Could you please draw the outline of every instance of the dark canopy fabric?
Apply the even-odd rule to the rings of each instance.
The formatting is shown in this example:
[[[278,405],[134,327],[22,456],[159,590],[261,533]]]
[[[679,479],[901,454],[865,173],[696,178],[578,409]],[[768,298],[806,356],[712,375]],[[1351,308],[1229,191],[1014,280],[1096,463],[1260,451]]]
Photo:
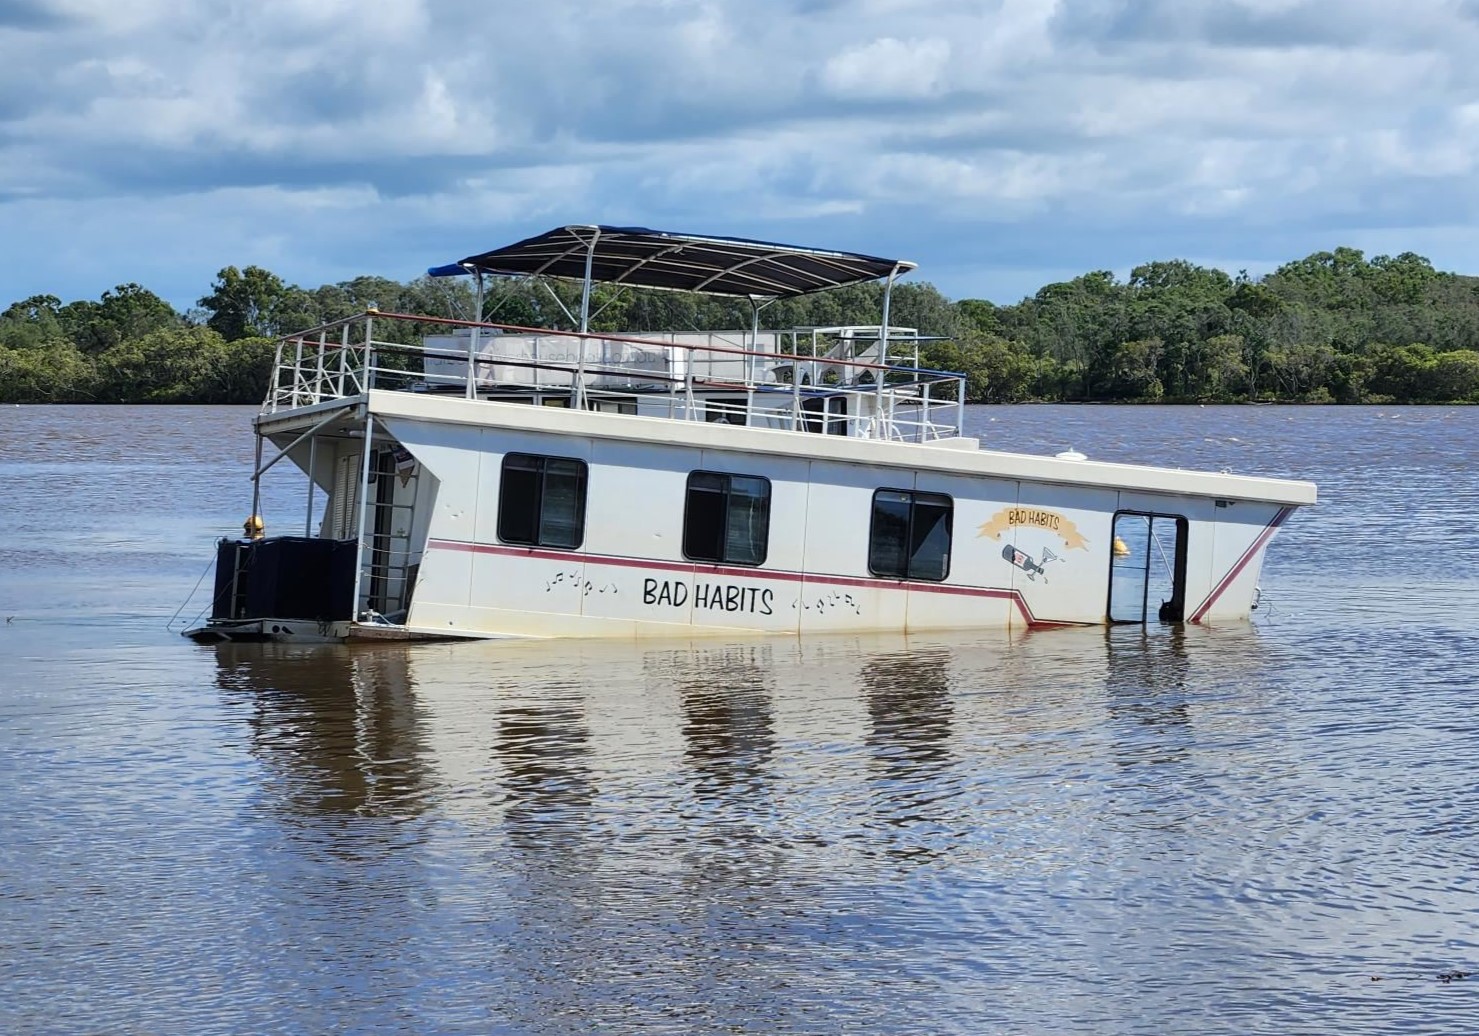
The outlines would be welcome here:
[[[509,275],[541,275],[584,280],[588,255],[592,281],[733,296],[786,297],[887,277],[890,273],[914,268],[912,263],[852,253],[826,251],[745,239],[684,235],[635,227],[565,226],[499,249],[468,257],[458,263],[430,269],[432,276],[449,276],[478,271]]]

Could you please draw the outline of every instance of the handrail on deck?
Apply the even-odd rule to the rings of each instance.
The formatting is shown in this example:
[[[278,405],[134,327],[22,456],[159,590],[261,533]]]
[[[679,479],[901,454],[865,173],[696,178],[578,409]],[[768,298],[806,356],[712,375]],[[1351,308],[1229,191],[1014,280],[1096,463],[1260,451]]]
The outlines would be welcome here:
[[[743,416],[745,423],[799,430],[841,426],[854,437],[928,441],[962,435],[965,376],[958,372],[826,355],[808,355],[623,334],[565,331],[370,310],[278,339],[272,378],[262,409],[265,414],[365,393],[369,388],[427,392],[462,387],[467,398],[494,398],[520,392],[544,395],[570,392],[572,405],[583,407],[614,396],[666,400],[668,418],[702,420],[710,408]],[[464,347],[444,348],[422,341],[415,344],[377,340],[375,321],[407,322],[437,329],[475,329],[489,333]],[[856,399],[845,418],[805,409],[804,400],[840,396]],[[580,342],[575,357],[541,358],[539,346],[551,338]],[[745,401],[701,400],[694,393],[745,393]],[[644,350],[631,364],[621,362],[627,346]],[[589,357],[589,342],[601,343],[598,357]],[[880,338],[896,329],[868,328]],[[790,396],[789,405],[777,403],[781,395]],[[659,367],[650,365],[660,350]],[[521,344],[533,355],[519,354]]]

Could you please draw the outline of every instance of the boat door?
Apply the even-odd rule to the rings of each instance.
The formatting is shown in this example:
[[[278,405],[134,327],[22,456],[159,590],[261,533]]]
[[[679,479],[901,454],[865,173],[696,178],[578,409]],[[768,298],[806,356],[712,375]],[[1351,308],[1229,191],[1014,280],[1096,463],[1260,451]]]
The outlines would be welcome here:
[[[1183,622],[1185,613],[1188,522],[1184,516],[1122,511],[1114,515],[1109,586],[1108,617],[1110,623],[1146,623],[1152,613],[1162,624]]]
[[[393,444],[375,450],[371,460],[370,513],[368,517],[365,606],[387,616],[396,615],[409,607],[412,584],[410,543],[420,467],[403,447]]]

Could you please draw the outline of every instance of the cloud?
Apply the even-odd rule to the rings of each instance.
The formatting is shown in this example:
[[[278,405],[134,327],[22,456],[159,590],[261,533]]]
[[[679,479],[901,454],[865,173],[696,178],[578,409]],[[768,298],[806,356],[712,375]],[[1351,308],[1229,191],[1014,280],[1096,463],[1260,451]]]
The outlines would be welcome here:
[[[951,45],[943,39],[930,39],[903,41],[888,37],[851,49],[828,60],[822,70],[821,78],[827,92],[836,96],[867,99],[913,98],[937,96],[946,88]]]
[[[470,6],[434,0],[263,0],[256,4],[162,0],[0,0],[0,240],[0,297],[43,291],[91,298],[120,281],[140,280],[182,304],[203,293],[220,265],[259,262],[307,285],[367,272],[398,276],[565,221],[628,222],[906,255],[951,294],[1009,298],[1035,289],[1045,271],[1123,270],[1151,258],[1214,256],[1254,268],[1339,244],[1430,251],[1439,266],[1479,271],[1474,199],[1479,197],[1479,4],[1370,0],[623,0]]]

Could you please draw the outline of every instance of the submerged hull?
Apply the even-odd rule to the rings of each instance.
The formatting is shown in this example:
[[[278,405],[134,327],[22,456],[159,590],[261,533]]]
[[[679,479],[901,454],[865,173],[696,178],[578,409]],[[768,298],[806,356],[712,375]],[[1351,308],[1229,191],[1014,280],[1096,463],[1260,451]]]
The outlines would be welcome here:
[[[314,599],[356,602],[354,610],[284,621],[282,615],[220,615],[202,635],[293,640],[405,637],[629,637],[1014,628],[1158,621],[1211,623],[1246,619],[1254,606],[1264,553],[1283,521],[1314,493],[1308,484],[984,451],[963,438],[935,445],[859,442],[846,438],[374,391],[361,400],[373,442],[371,495],[367,501],[335,471],[362,463],[363,439],[318,449],[315,477],[328,494],[323,538],[342,535],[358,509],[367,513],[356,596],[346,566],[336,568],[342,586]],[[760,487],[743,514],[731,509],[702,529],[695,479]],[[265,433],[287,443],[310,417],[282,418]],[[754,547],[740,562],[707,545],[737,537]],[[578,473],[578,485],[558,500],[557,469]],[[531,497],[534,471],[549,499]]]

